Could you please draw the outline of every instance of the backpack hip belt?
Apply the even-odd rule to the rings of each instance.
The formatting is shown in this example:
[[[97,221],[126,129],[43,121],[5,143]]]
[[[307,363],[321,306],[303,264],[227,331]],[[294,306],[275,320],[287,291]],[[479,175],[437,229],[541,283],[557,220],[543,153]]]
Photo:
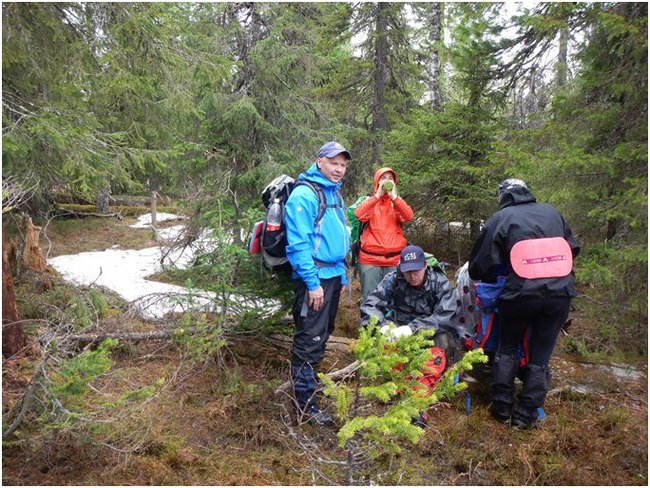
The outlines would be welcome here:
[[[392,252],[384,254],[379,253],[375,253],[368,251],[362,247],[361,246],[360,250],[367,254],[369,254],[375,256],[379,256],[387,258],[389,258],[397,256],[401,254],[401,249],[400,251]]]

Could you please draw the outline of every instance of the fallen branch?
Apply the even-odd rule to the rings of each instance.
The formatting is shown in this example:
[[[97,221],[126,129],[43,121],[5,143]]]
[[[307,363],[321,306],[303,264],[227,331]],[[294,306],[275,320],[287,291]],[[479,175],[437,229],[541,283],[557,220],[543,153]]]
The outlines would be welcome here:
[[[123,221],[123,215],[119,213],[108,213],[86,212],[82,212],[66,209],[57,208],[53,213],[52,218],[74,217],[79,218],[91,217],[110,218],[115,218],[119,220],[119,221]]]
[[[116,339],[127,342],[138,342],[148,340],[157,340],[169,338],[173,335],[186,334],[192,334],[197,332],[198,330],[205,331],[205,327],[200,329],[193,327],[192,328],[163,330],[147,332],[133,333],[105,332],[93,334],[92,333],[71,335],[65,336],[65,341],[77,342],[83,346],[99,342],[107,338]]]
[[[83,346],[101,341],[107,338],[117,339],[122,341],[131,342],[137,342],[149,340],[156,340],[165,339],[175,335],[189,334],[193,334],[210,330],[211,327],[190,327],[186,328],[172,328],[147,332],[107,332],[95,333],[75,334],[64,336],[66,341],[76,342]],[[349,352],[354,340],[343,337],[331,336],[328,341],[328,349],[340,352]],[[278,334],[273,334],[269,336],[261,336],[260,340],[268,342],[276,346],[290,349],[293,341],[292,337]]]
[[[213,327],[189,327],[185,328],[169,328],[147,332],[107,332],[76,334],[67,335],[62,340],[79,343],[82,346],[100,342],[107,338],[117,339],[123,341],[136,343],[141,341],[166,339],[174,335],[193,334],[211,329]],[[261,337],[260,340],[265,340],[277,346],[291,348],[292,337],[276,334],[266,337]],[[353,340],[341,337],[336,337],[332,336],[328,342],[328,346],[332,344],[332,349],[342,351],[348,352]],[[280,324],[291,322],[291,317],[282,317],[276,322]]]
[[[330,336],[327,342],[327,348],[329,351],[333,351],[345,353],[349,353],[353,344],[354,344],[355,340],[349,338],[337,336]],[[264,340],[276,346],[287,349],[291,349],[293,342],[293,337],[277,334],[272,334],[263,338]]]
[[[20,411],[12,423],[2,435],[3,439],[9,436],[20,426],[28,411],[37,386],[39,386],[39,381],[44,372],[45,363],[43,362],[39,364],[29,387],[23,396]]]
[[[361,365],[360,361],[358,359],[344,368],[327,373],[327,374],[332,380],[337,381],[343,379],[347,377],[356,371]],[[286,381],[275,390],[275,394],[283,393],[290,389],[292,385],[292,381]]]

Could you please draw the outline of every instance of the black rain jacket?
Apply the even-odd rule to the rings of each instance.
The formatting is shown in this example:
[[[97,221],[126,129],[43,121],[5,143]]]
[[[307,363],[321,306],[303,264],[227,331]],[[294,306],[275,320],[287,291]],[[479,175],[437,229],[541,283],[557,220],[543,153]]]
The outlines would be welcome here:
[[[361,321],[362,326],[366,326],[373,315],[379,318],[379,326],[386,325],[390,320],[398,326],[407,325],[415,332],[420,329],[444,330],[452,332],[457,337],[458,333],[452,322],[456,309],[456,299],[452,288],[447,277],[439,267],[428,267],[424,282],[420,288],[414,288],[406,280],[403,274],[398,270],[388,273],[373,292],[367,296],[360,307]]]
[[[528,189],[521,187],[515,187],[503,195],[497,211],[487,220],[471,252],[469,263],[469,274],[472,279],[492,283],[496,281],[497,275],[506,275],[507,279],[501,298],[503,300],[515,300],[520,298],[573,297],[577,295],[575,287],[575,276],[573,270],[568,276],[556,278],[547,278],[527,279],[516,276],[510,264],[510,251],[518,241],[535,238],[563,237],[569,244],[574,258],[579,254],[580,248],[569,226],[559,212],[552,205],[536,203],[536,199]]]

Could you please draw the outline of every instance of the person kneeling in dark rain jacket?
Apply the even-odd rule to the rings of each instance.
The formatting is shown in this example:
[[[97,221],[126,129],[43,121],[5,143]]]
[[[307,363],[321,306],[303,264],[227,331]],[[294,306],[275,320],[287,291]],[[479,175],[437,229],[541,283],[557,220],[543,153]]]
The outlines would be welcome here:
[[[399,264],[396,270],[387,274],[374,290],[363,302],[360,307],[361,325],[366,327],[372,316],[378,317],[381,332],[394,339],[411,335],[421,329],[435,330],[433,339],[436,347],[432,348],[432,359],[426,365],[428,370],[419,382],[431,389],[447,364],[454,362],[459,351],[459,335],[452,321],[456,308],[455,295],[447,277],[438,266],[431,267],[427,265],[423,250],[418,246],[409,245],[401,251]],[[426,413],[412,420],[415,425],[424,428],[427,420]],[[397,327],[389,326],[387,322],[393,322]]]
[[[498,186],[499,208],[486,222],[472,250],[469,262],[469,274],[472,279],[490,283],[495,282],[498,274],[507,277],[500,299],[500,340],[492,366],[491,403],[490,412],[494,418],[520,428],[534,427],[538,420],[538,408],[542,407],[548,390],[550,374],[548,366],[558,335],[568,316],[571,300],[576,294],[573,260],[579,253],[580,249],[569,226],[559,212],[552,205],[538,203],[524,181],[517,179],[506,179]],[[528,328],[529,334],[529,361],[523,372],[523,387],[516,403],[513,401],[514,382],[518,367],[515,357],[516,350]]]

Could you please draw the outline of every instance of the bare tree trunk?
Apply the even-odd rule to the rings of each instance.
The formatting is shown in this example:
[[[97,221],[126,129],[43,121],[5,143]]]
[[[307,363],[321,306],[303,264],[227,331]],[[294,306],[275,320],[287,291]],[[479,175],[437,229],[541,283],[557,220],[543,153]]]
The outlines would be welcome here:
[[[478,237],[480,233],[481,227],[481,222],[477,220],[472,220],[469,222],[470,234],[470,241],[475,242]]]
[[[565,28],[560,31],[558,61],[556,66],[557,84],[558,88],[562,88],[566,84],[568,67],[567,63],[569,30]]]
[[[152,190],[151,195],[151,203],[150,207],[151,215],[151,225],[155,228],[157,224],[157,192]]]
[[[385,106],[385,95],[388,83],[388,11],[390,3],[377,3],[376,27],[374,35],[374,44],[375,48],[374,57],[373,88],[371,111],[372,120],[371,124],[370,131],[373,136],[372,147],[372,162],[371,166],[376,166],[381,164],[381,146],[379,132],[386,131],[388,127],[388,118]]]
[[[95,205],[97,212],[102,213],[109,213],[109,206],[111,190],[110,184],[108,182],[97,190]]]
[[[3,242],[2,251],[2,354],[6,357],[10,357],[16,354],[26,346],[27,342],[26,336],[19,320],[17,308],[13,278],[9,257],[12,252],[10,248],[14,245],[9,243]]]
[[[157,222],[157,197],[159,188],[159,184],[158,179],[155,175],[151,175],[149,179],[149,185],[151,192],[151,200],[150,204],[151,214],[151,223],[152,227],[156,228]]]
[[[260,7],[253,2],[238,2],[233,4],[232,16],[232,20],[237,23],[243,22],[244,28],[244,34],[237,37],[237,44],[238,56],[241,61],[242,65],[241,73],[236,83],[236,87],[235,91],[251,95],[251,83],[255,77],[256,73],[256,69],[250,53],[256,43],[265,37],[267,29],[259,12]]]
[[[430,24],[429,37],[429,41],[431,53],[429,63],[429,88],[431,95],[431,108],[435,111],[443,111],[443,104],[440,86],[440,57],[439,48],[442,38],[442,4],[437,2],[429,3],[429,18]]]
[[[241,222],[240,216],[241,214],[241,209],[239,204],[237,192],[232,190],[232,196],[233,206],[235,210],[233,218],[234,222]],[[239,247],[242,245],[241,228],[240,226],[236,226],[233,230],[234,230],[233,235],[233,244]]]
[[[36,271],[47,271],[47,265],[39,244],[39,239],[41,227],[34,225],[31,219],[27,214],[23,218],[23,231],[25,238],[24,249],[22,255],[22,265],[23,269],[28,269]]]

